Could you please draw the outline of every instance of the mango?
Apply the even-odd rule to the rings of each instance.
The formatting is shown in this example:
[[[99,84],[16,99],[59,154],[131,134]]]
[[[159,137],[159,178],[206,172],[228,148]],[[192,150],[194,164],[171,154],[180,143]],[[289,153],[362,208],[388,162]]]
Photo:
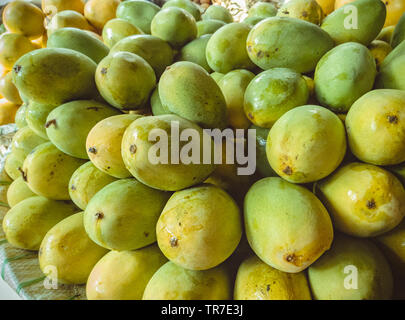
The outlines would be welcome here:
[[[191,62],[186,61],[182,61],[172,64],[162,75],[159,84],[159,93],[162,104],[166,106],[169,111],[195,123],[205,128],[217,128],[224,129],[227,125],[227,115],[226,102],[220,88],[204,69],[200,66]]]
[[[234,300],[311,300],[311,295],[308,282],[305,273],[301,272],[293,274],[286,273],[273,268],[263,262],[257,256],[252,256],[243,261],[238,270],[234,290]]]
[[[72,200],[80,209],[85,210],[88,203],[95,194],[105,186],[117,180],[117,179],[99,170],[89,161],[77,168],[72,175],[69,182],[69,195]]]
[[[95,31],[95,29],[91,26],[83,15],[76,11],[70,10],[63,10],[65,11],[58,12],[54,15],[52,17],[49,22],[47,26],[47,36],[49,37],[54,32],[59,29],[68,27],[91,31]]]
[[[15,247],[28,250],[38,250],[43,239],[48,231],[56,224],[62,220],[78,211],[76,207],[71,202],[65,201],[57,201],[38,196],[34,196],[21,201],[8,211],[3,220],[3,227],[8,243]]]
[[[321,24],[324,16],[321,6],[314,0],[290,0],[282,5],[278,11],[276,16],[283,17],[288,17],[295,18],[310,22],[319,25]]]
[[[281,17],[272,17],[266,19],[252,28],[248,36],[246,44],[249,57],[256,65],[265,70],[278,67],[286,68],[290,68],[300,73],[305,73],[313,71],[321,57],[333,47],[334,43],[331,37],[319,27],[309,22],[293,18]],[[300,37],[295,36],[300,33]],[[290,43],[294,43],[293,47]]]
[[[404,203],[405,201],[405,191],[400,181],[391,173],[379,167],[373,165],[360,163],[351,163],[342,167],[327,178],[317,184],[320,192],[320,196],[332,217],[334,222],[334,227],[338,230],[347,234],[358,237],[367,237],[376,236],[389,231],[398,225],[405,215]]]
[[[12,69],[15,63],[19,58],[27,53],[39,48],[27,38],[21,34],[13,33],[3,33],[0,37],[0,63],[4,68],[8,70]]]
[[[19,129],[23,128],[27,126],[26,117],[27,104],[22,104],[18,109],[15,116],[15,123],[18,129]]]
[[[106,254],[95,266],[91,272],[86,285],[86,294],[88,300],[141,300],[146,286],[153,275],[167,260],[160,251],[156,244],[147,247],[133,251],[112,251]]]
[[[210,74],[210,75],[218,85],[219,82],[225,74],[217,72],[214,72]]]
[[[41,269],[44,274],[50,277],[56,277],[57,282],[61,284],[85,284],[94,266],[108,251],[108,250],[95,244],[86,234],[83,223],[83,212],[79,212],[64,219],[51,228],[46,234],[40,245],[39,254],[39,264]],[[57,269],[48,269],[49,267]],[[51,273],[56,271],[56,274]]]
[[[316,0],[319,5],[321,6],[322,10],[326,17],[327,14],[328,15],[334,11],[335,5],[335,0]]]
[[[84,9],[84,17],[99,31],[103,30],[104,25],[110,20],[116,17],[116,11],[118,6],[121,2],[121,0],[90,0],[85,3]]]
[[[0,78],[0,95],[2,96],[9,101],[16,104],[22,104],[22,101],[18,91],[14,84],[12,80],[12,72],[8,72],[8,73]]]
[[[305,105],[309,97],[309,91],[305,80],[300,74],[291,69],[283,68],[274,68],[265,71],[257,75],[248,85],[244,97],[244,111],[248,119],[257,126],[269,128],[286,112],[298,106]]]
[[[23,163],[16,158],[13,152],[12,152],[7,155],[7,156],[5,160],[4,169],[7,174],[12,180],[16,180],[17,178],[21,177],[21,172],[23,164]]]
[[[206,34],[190,42],[183,47],[180,51],[176,59],[178,61],[187,61],[192,62],[199,65],[204,68],[207,72],[211,72],[212,70],[207,61],[206,54],[205,55],[207,45],[212,35],[210,34]],[[186,0],[184,1],[190,1]]]
[[[379,72],[376,77],[375,86],[377,88],[394,89],[405,90],[405,81],[403,76],[403,72],[405,69],[405,40],[398,45],[387,55],[382,63],[381,63]]]
[[[69,181],[74,171],[85,162],[85,160],[74,158],[65,154],[58,149],[50,142],[46,142],[36,147],[26,158],[23,164],[22,173],[23,178],[33,192],[39,195],[56,200],[70,200],[68,187]]]
[[[167,114],[170,114],[170,111],[168,111],[167,107],[162,104],[160,99],[158,87],[156,87],[151,96],[150,100],[151,110],[153,115],[155,116]]]
[[[110,48],[114,46],[117,42],[127,37],[132,35],[143,34],[143,31],[139,28],[133,25],[127,21],[122,19],[116,18],[117,19],[112,19],[107,22],[104,27],[102,33],[103,40],[106,45]]]
[[[31,191],[26,183],[23,179],[22,177],[19,177],[13,181],[8,188],[7,193],[7,201],[10,207],[13,207],[20,202],[30,197],[35,196],[37,195]]]
[[[23,128],[18,130],[13,137],[12,142],[12,149],[13,153],[17,160],[23,162],[27,156],[33,149],[39,145],[48,141],[48,140],[41,137],[37,135],[28,127]]]
[[[46,120],[49,114],[57,106],[52,105],[37,103],[32,101],[27,104],[26,117],[27,124],[29,128],[39,136],[45,139],[49,139],[48,138],[45,125],[47,121]]]
[[[142,108],[147,102],[152,91],[156,85],[156,78],[153,68],[141,57],[129,52],[117,52],[106,57],[98,64],[96,72],[95,80],[99,91],[102,96],[108,103],[116,108],[125,110],[138,109]]]
[[[368,48],[374,58],[376,63],[377,71],[378,71],[380,66],[384,60],[387,55],[392,51],[392,47],[387,43],[385,41],[379,40],[375,40],[373,41],[372,41]]]
[[[314,79],[315,83],[315,91],[317,99],[321,104],[337,112],[347,112],[355,101],[364,94],[372,89],[376,75],[376,65],[373,57],[369,50],[364,46],[358,43],[350,42],[335,47],[323,56],[316,67]]]
[[[309,268],[308,275],[313,297],[318,300],[383,300],[391,298],[393,285],[392,273],[389,265],[383,255],[373,243],[364,239],[358,239],[343,235],[337,234],[331,249],[327,252]]]
[[[20,93],[29,99],[39,103],[57,105],[61,104],[68,101],[84,98],[90,98],[96,95],[97,91],[94,79],[94,75],[96,70],[96,65],[90,58],[83,54],[69,49],[59,48],[45,48],[30,52],[18,59],[13,69],[13,81]]]
[[[394,48],[398,45],[403,41],[405,40],[405,5],[404,7],[404,14],[402,14],[402,15],[394,29],[392,36],[391,46]]]
[[[395,26],[387,26],[389,27],[384,27],[381,31],[379,35],[377,36],[376,40],[381,40],[386,42],[389,44],[391,44],[393,33]]]
[[[251,125],[250,128],[256,130],[256,167],[259,174],[264,177],[276,176],[277,175],[270,165],[267,159],[266,151],[266,147],[268,136],[270,129],[266,128],[262,128],[255,125]]]
[[[19,107],[19,105],[10,102],[6,100],[0,100],[0,125],[10,124],[15,122],[15,116],[17,111]]]
[[[151,33],[151,29],[150,25],[153,18],[160,9],[157,5],[149,1],[139,0],[131,0],[129,1],[124,1],[119,4],[116,11],[116,17],[126,20],[142,30],[144,33],[149,34]]]
[[[72,0],[68,1],[62,0],[42,0],[41,5],[42,10],[47,16],[55,14],[57,12],[68,10],[72,10],[76,11],[80,13],[83,13],[84,7],[84,2],[81,0]]]
[[[213,4],[215,5],[210,5],[205,11],[201,18],[204,20],[208,20],[213,19],[222,21],[226,23],[232,23],[233,21],[233,17],[228,10],[224,7],[220,5],[217,5]]]
[[[197,21],[201,20],[201,13],[200,9],[197,4],[189,0],[169,0],[163,4],[162,9],[165,9],[171,7],[175,7],[183,9],[190,13],[195,19]]]
[[[248,17],[260,17],[264,18],[276,16],[277,12],[277,9],[273,3],[268,2],[264,2],[258,1],[253,6],[249,8],[248,13]]]
[[[197,24],[197,38],[201,37],[203,35],[216,33],[214,32],[226,24],[222,20],[208,19],[206,20],[197,21],[196,26]]]
[[[325,251],[329,249],[333,238],[332,222],[325,208],[316,196],[304,187],[292,184],[280,178],[270,177],[259,180],[251,187],[246,196],[244,206],[245,227],[247,238],[252,249],[261,260],[272,267],[284,272],[296,273],[305,269],[320,257]]]
[[[267,18],[265,17],[246,17],[242,22],[249,25],[253,27],[255,25],[261,21]]]
[[[156,239],[155,226],[160,214],[168,199],[171,194],[165,192],[153,189],[134,179],[123,179],[111,183],[104,187],[92,197],[86,208],[84,216],[84,223],[86,231],[90,238],[98,244],[108,249],[121,251],[138,249],[154,243]]]

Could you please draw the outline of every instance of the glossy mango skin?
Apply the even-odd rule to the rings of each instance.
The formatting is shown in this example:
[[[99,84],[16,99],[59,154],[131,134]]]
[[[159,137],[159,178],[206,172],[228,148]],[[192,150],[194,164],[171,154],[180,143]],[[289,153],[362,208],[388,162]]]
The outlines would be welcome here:
[[[144,185],[140,182],[134,179],[122,179],[109,184],[96,193],[87,205],[84,216],[84,223],[86,231],[90,238],[98,244],[108,249],[121,251],[126,250],[133,250],[141,248],[156,242],[155,226],[159,216],[170,195],[169,193],[153,189]]]
[[[404,12],[396,25],[392,35],[392,39],[391,44],[394,49],[397,45],[398,45],[403,41],[405,40],[405,12]]]
[[[170,112],[167,108],[167,107],[162,104],[160,99],[158,87],[156,87],[151,96],[150,101],[152,114],[155,116],[167,114],[170,114]]]
[[[47,275],[48,272],[47,267],[49,266],[56,267],[58,283],[65,284],[85,284],[90,273],[95,264],[109,251],[99,246],[88,237],[83,226],[83,212],[79,212],[64,219],[50,229],[42,241],[39,251],[39,264],[43,273]]]
[[[12,69],[16,61],[27,53],[39,48],[27,38],[21,34],[11,33],[3,33],[0,37],[0,63],[5,69],[10,70]]]
[[[386,57],[380,66],[380,70],[376,78],[375,87],[377,88],[394,89],[405,90],[405,81],[403,76],[405,58],[404,51],[405,53],[405,41],[403,41],[392,50]]]
[[[183,47],[180,51],[176,58],[177,61],[187,61],[195,63],[199,65],[204,68],[207,72],[211,72],[212,70],[207,61],[206,54],[205,55],[207,45],[212,35],[210,34],[206,34],[199,37],[190,42]]]
[[[265,70],[277,67],[290,68],[300,73],[305,73],[313,71],[321,57],[335,45],[331,37],[319,27],[309,22],[297,19],[284,17],[272,17],[264,20],[254,26],[250,32],[246,44],[249,57],[256,65]],[[301,35],[299,38],[295,38],[297,33]],[[290,44],[294,41],[294,45]]]
[[[43,138],[48,139],[45,126],[47,117],[52,110],[56,108],[56,105],[41,104],[32,101],[28,103],[26,113],[26,119],[28,127],[33,131],[39,136]]]
[[[273,268],[260,260],[257,256],[254,255],[243,261],[239,267],[235,283],[234,296],[234,300],[311,300],[311,294],[305,272],[301,272],[292,274],[286,273]]]
[[[15,123],[18,129],[19,129],[23,128],[27,126],[26,117],[27,104],[22,104],[18,109],[15,116]]]
[[[148,1],[138,0],[132,0],[130,1],[124,1],[117,7],[116,16],[117,17],[128,21],[137,27],[141,29],[144,33],[149,34],[151,33],[151,29],[150,25],[153,18],[160,9],[157,5],[153,3]]]
[[[73,173],[80,165],[84,164],[85,160],[74,158],[65,154],[54,146],[51,142],[46,142],[35,148],[26,158],[23,164],[23,177],[32,191],[39,195],[56,200],[69,200],[70,198],[68,190],[68,186],[70,178]]]
[[[111,48],[119,41],[129,36],[139,34],[143,34],[143,31],[139,28],[133,25],[127,21],[123,19],[116,18],[108,21],[103,28],[102,35],[104,43],[110,48]]]
[[[384,3],[380,0],[357,0],[347,5],[338,9],[326,17],[323,21],[321,28],[330,34],[336,44],[341,44],[347,42],[357,42],[366,46],[371,43],[371,41],[375,39],[383,28],[386,17],[386,9]],[[353,25],[353,21],[350,19],[350,15],[354,15],[357,14],[357,28]],[[357,13],[353,13],[351,9],[353,7],[357,8]]]
[[[37,135],[28,127],[23,128],[18,130],[13,137],[12,142],[12,148],[14,156],[20,161],[23,162],[27,156],[33,149],[39,145],[48,141],[48,139],[45,139]]]
[[[13,152],[12,152],[7,155],[4,166],[4,169],[7,174],[12,180],[15,180],[21,176],[20,168],[22,170],[23,163],[16,158]]]
[[[197,24],[197,38],[198,38],[205,34],[212,34],[217,30],[226,24],[222,21],[220,20],[212,19],[208,19],[206,20],[197,21],[196,26]]]
[[[13,207],[20,202],[30,197],[35,196],[37,195],[31,191],[26,183],[23,179],[22,177],[19,177],[11,183],[7,191],[7,201],[10,207]]]
[[[248,13],[248,17],[262,17],[264,18],[276,16],[277,12],[277,8],[272,3],[266,2],[262,2],[258,1],[260,2],[256,2],[253,6],[249,8]]]
[[[72,0],[68,1],[62,0],[42,0],[41,7],[43,11],[46,15],[54,14],[57,12],[68,10],[73,10],[83,14],[84,4],[82,0]]]
[[[314,0],[291,0],[283,5],[277,12],[277,16],[284,17],[288,17],[295,18],[303,20],[319,25],[321,24],[324,16],[321,6]]]
[[[336,234],[334,242],[331,248],[311,266],[308,271],[308,276],[314,299],[321,300],[383,300],[390,299],[392,295],[393,282],[391,269],[385,258],[378,248],[370,241],[363,239],[354,238],[340,234]],[[353,288],[355,277],[357,286]]]
[[[116,18],[116,12],[118,5],[122,2],[119,0],[90,0],[85,3],[84,9],[84,16],[98,31],[102,31],[105,24],[110,20]]]
[[[14,84],[12,80],[12,72],[8,72],[7,74],[0,78],[0,95],[4,97],[8,101],[19,105],[22,104],[22,101],[18,91]]]
[[[72,200],[80,209],[85,210],[88,203],[95,194],[105,186],[117,180],[117,179],[99,170],[89,161],[84,164],[77,169],[75,171],[72,175],[69,182],[69,195]]]
[[[397,226],[405,215],[405,191],[400,181],[391,173],[379,167],[369,164],[355,163],[351,163],[342,167],[326,179],[317,184],[320,191],[319,195],[331,215],[334,222],[334,227],[341,232],[358,237],[367,237],[380,235],[392,229]]]
[[[331,50],[323,56],[316,67],[314,79],[315,83],[315,91],[317,99],[322,105],[326,106],[336,112],[347,112],[353,103],[364,94],[373,88],[374,81],[376,74],[376,68],[375,61],[371,53],[365,46],[352,42],[339,45]]]
[[[112,116],[100,121],[92,128],[87,136],[86,144],[86,148],[89,158],[98,169],[111,176],[118,178],[127,178],[131,176],[130,172],[126,168],[121,156],[121,148],[122,138],[126,129],[132,122],[141,117],[140,115],[134,114],[124,114],[122,115]]]
[[[251,187],[246,196],[244,206],[245,228],[249,244],[258,257],[269,265],[281,271],[293,273],[299,272],[305,269],[320,257],[330,247],[333,237],[332,223],[328,213],[318,198],[304,187],[292,184],[280,178],[270,177],[259,180]]]
[[[152,276],[145,289],[143,296],[143,300],[230,300],[232,287],[231,281],[224,266],[219,267],[204,271],[188,270],[176,265],[172,262],[167,262]]]
[[[233,21],[233,17],[226,8],[219,5],[210,5],[206,10],[202,16],[203,21],[204,20],[213,19],[222,21],[226,23],[232,23]]]
[[[348,141],[353,154],[359,159],[365,162],[377,165],[394,165],[405,161],[405,145],[403,141],[404,129],[402,120],[405,115],[405,94],[402,90],[388,89],[378,89],[369,92],[356,101],[346,118],[346,126],[348,137]],[[367,117],[363,117],[366,112]]]
[[[170,7],[177,7],[185,10],[189,12],[195,19],[197,21],[201,20],[201,12],[198,6],[194,2],[187,0],[169,0],[163,4],[162,9],[164,9]]]
[[[91,272],[86,285],[86,294],[88,300],[141,300],[146,286],[153,275],[167,260],[156,245],[152,245],[144,248],[132,251],[112,251],[106,254],[95,266]],[[115,270],[120,270],[119,274]]]
[[[57,201],[38,196],[34,196],[26,199],[17,204],[8,211],[3,221],[3,229],[6,235],[7,241],[12,245],[18,248],[29,250],[38,250],[42,241],[46,234],[55,224],[79,210],[69,201]]]
[[[246,89],[244,100],[244,111],[247,117],[252,123],[261,127],[269,128],[286,112],[298,106],[304,105],[308,102],[309,94],[308,87],[303,77],[298,73],[291,69],[283,68],[273,68],[260,73],[251,81]]]
[[[387,55],[392,51],[392,47],[387,43],[385,41],[379,40],[373,40],[368,47],[369,50],[374,58],[376,63],[377,71],[378,71],[380,66],[384,60]]]
[[[20,93],[29,99],[39,103],[57,105],[61,104],[64,102],[82,98],[90,98],[96,95],[97,91],[94,79],[94,75],[96,70],[96,63],[84,54],[69,49],[59,48],[45,48],[33,51],[26,54],[17,60],[13,69],[13,81]]]
[[[88,22],[84,16],[76,11],[70,10],[66,10],[64,11],[58,12],[52,17],[47,26],[47,35],[48,37],[55,31],[62,28],[70,27],[80,29],[82,30],[95,31],[95,30]]]

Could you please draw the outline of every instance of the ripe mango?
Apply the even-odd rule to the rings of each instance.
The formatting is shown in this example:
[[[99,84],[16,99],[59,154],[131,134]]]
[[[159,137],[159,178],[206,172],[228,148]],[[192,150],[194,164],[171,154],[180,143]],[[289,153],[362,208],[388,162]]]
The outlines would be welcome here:
[[[52,105],[37,103],[32,101],[27,104],[26,117],[27,124],[29,128],[33,131],[39,136],[45,139],[49,139],[46,133],[46,129],[45,125],[47,121],[46,120],[49,114],[57,106]]]
[[[87,0],[84,9],[84,16],[98,31],[102,31],[105,24],[110,20],[116,17],[116,11],[118,6],[121,2],[121,0]]]
[[[18,130],[13,137],[12,142],[12,149],[13,153],[17,160],[23,162],[27,156],[33,149],[39,145],[48,141],[48,140],[41,137],[37,135],[28,127],[23,128]]]
[[[102,33],[103,40],[106,45],[110,48],[114,46],[120,40],[132,35],[143,34],[143,31],[139,28],[133,25],[127,21],[123,19],[115,18],[117,19],[112,19],[107,22],[104,27]]]
[[[319,5],[321,6],[322,10],[325,15],[326,16],[330,14],[330,13],[334,11],[335,5],[335,0],[316,0]]]
[[[310,22],[319,25],[321,24],[324,16],[321,6],[314,0],[290,0],[282,5],[278,11],[276,16],[283,17],[288,17],[295,18]]]
[[[13,82],[12,77],[12,72],[8,72],[8,73],[0,78],[0,95],[2,96],[10,102],[14,103],[19,105],[22,104],[22,101],[18,91]]]
[[[4,166],[4,169],[7,174],[12,180],[16,180],[17,178],[21,177],[21,172],[23,164],[23,163],[16,158],[13,152],[12,152],[7,155]]]
[[[20,202],[30,197],[35,196],[37,195],[31,191],[31,190],[23,179],[22,177],[19,177],[13,181],[8,188],[7,193],[7,201],[10,207],[13,207]]]
[[[206,20],[197,21],[196,26],[197,24],[197,38],[201,37],[203,35],[208,34],[212,34],[217,30],[226,24],[225,23],[224,21],[212,19],[208,19]]]
[[[184,46],[180,51],[176,59],[178,61],[189,61],[199,65],[204,68],[207,72],[211,72],[212,70],[207,61],[206,54],[205,55],[207,45],[212,35],[211,34],[207,34],[202,36],[195,39]],[[188,1],[190,0],[185,0]]]
[[[83,14],[84,4],[82,0],[72,0],[68,1],[62,0],[42,0],[41,7],[43,11],[46,15],[51,15],[56,13],[57,12],[68,10],[73,10]]]
[[[372,41],[368,48],[374,58],[376,63],[377,71],[378,71],[380,66],[384,60],[387,55],[392,51],[392,47],[387,43],[385,41],[379,40],[375,40],[373,41]]]
[[[228,10],[224,7],[220,5],[217,5],[213,4],[215,5],[210,5],[205,11],[201,18],[204,20],[209,20],[213,19],[222,21],[226,23],[232,23],[233,21],[233,17]]]
[[[116,17],[126,20],[142,30],[144,33],[149,34],[151,33],[150,25],[153,18],[160,9],[157,5],[149,1],[139,0],[132,0],[128,1],[123,1],[118,5],[116,13]]]
[[[83,15],[76,11],[70,10],[64,10],[53,15],[47,26],[47,36],[49,37],[55,31],[59,29],[68,27],[91,31],[95,31],[95,29],[91,26]]]
[[[10,124],[15,122],[15,116],[17,111],[19,107],[19,105],[10,102],[6,100],[2,100],[1,102],[0,100],[0,125]]]
[[[13,33],[4,33],[0,35],[0,63],[5,69],[10,70],[12,69],[16,61],[27,53],[39,48],[27,38],[21,34]]]
[[[162,9],[163,9],[171,7],[175,7],[183,9],[190,13],[195,19],[197,21],[201,20],[201,13],[200,9],[197,4],[189,0],[169,0],[163,4]]]

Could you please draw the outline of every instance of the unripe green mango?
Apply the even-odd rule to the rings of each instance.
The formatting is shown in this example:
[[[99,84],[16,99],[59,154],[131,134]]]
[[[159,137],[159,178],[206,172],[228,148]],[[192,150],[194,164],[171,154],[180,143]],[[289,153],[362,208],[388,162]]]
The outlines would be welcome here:
[[[233,17],[228,10],[224,7],[220,5],[217,5],[213,4],[215,5],[210,5],[205,11],[201,18],[204,20],[208,20],[213,19],[222,21],[226,23],[232,23],[233,21]]]
[[[43,138],[48,139],[45,125],[47,121],[46,120],[50,112],[58,106],[53,105],[43,104],[32,101],[28,103],[26,114],[26,119],[28,127],[33,131],[39,136]]]
[[[393,32],[395,28],[395,26],[387,26],[382,29],[380,33],[377,37],[376,40],[380,40],[384,41],[389,44],[391,44]]]
[[[170,7],[177,7],[185,10],[191,14],[195,19],[197,21],[201,20],[201,13],[200,9],[197,4],[189,0],[169,0],[163,4],[162,9],[164,9]]]
[[[392,35],[391,45],[393,49],[394,48],[400,44],[401,42],[405,40],[405,12],[401,17],[396,25]]]
[[[20,161],[23,162],[28,154],[37,146],[48,141],[48,139],[45,139],[37,135],[28,127],[23,128],[18,130],[13,137],[12,142],[12,148],[14,156]]]
[[[155,116],[167,114],[170,114],[170,111],[162,104],[160,99],[158,87],[156,87],[151,96],[150,101],[150,102],[152,113]]]
[[[33,250],[38,250],[43,239],[48,231],[56,224],[62,220],[78,211],[75,205],[68,201],[57,201],[39,196],[35,196],[26,199],[17,204],[8,211],[3,221],[3,229],[6,235],[7,240],[11,245],[22,249]]]
[[[405,71],[405,41],[403,41],[393,49],[386,57],[380,66],[379,72],[377,76],[375,84],[376,88],[394,89],[405,90],[405,77],[403,76]]]
[[[227,124],[227,117],[226,102],[221,90],[217,84],[201,66],[187,61],[181,61],[172,65],[163,73],[159,83],[159,94],[163,105],[167,106],[168,110],[171,112],[196,123],[204,128],[225,128]]]
[[[377,72],[374,58],[368,49],[359,43],[351,42],[339,45],[331,50],[323,56],[316,67],[314,80],[315,82],[315,91],[317,99],[321,104],[337,112],[347,112],[355,101],[364,94],[372,89]]]
[[[207,61],[206,54],[205,55],[207,45],[212,35],[210,34],[206,34],[190,42],[183,47],[180,51],[176,59],[178,61],[187,61],[195,63],[199,65],[204,68],[207,72],[211,72],[212,70]],[[190,0],[185,0],[188,1]]]
[[[261,21],[267,18],[265,17],[258,17],[254,16],[252,17],[248,17],[243,20],[243,23],[247,24],[253,27],[255,25]]]
[[[73,50],[81,53],[87,56],[92,59],[95,63],[99,63],[104,57],[108,55],[109,51],[108,47],[101,41],[86,31],[75,28],[62,28],[53,32],[50,36],[47,41],[47,48],[64,48]]]
[[[256,130],[256,167],[258,172],[264,177],[278,176],[275,172],[271,167],[268,161],[266,153],[266,147],[268,136],[270,129],[266,128],[262,128],[255,125],[251,125],[250,128]]]
[[[358,0],[349,3],[328,15],[323,21],[321,28],[327,32],[338,45],[346,42],[358,42],[366,46],[370,44],[378,35],[384,26],[386,15],[386,10],[384,2],[380,0]]]
[[[116,17],[126,20],[142,30],[145,33],[150,34],[151,32],[150,28],[151,22],[156,13],[160,11],[160,7],[150,1],[136,0],[132,0],[130,1],[123,1],[118,5],[116,13]]]
[[[29,99],[39,103],[57,105],[71,100],[85,98],[91,98],[97,94],[97,90],[94,79],[94,75],[96,70],[96,63],[84,54],[73,50],[62,48],[46,48],[33,51],[26,54],[19,59],[14,66],[13,71],[13,80],[18,90]]]
[[[117,18],[109,20],[104,26],[102,33],[102,37],[105,44],[110,48],[111,48],[119,41],[125,38],[130,36],[139,34],[143,34],[142,30],[126,20]]]
[[[39,251],[39,264],[41,269],[44,274],[50,277],[56,277],[57,282],[61,284],[82,284],[86,283],[89,275],[94,266],[109,250],[99,246],[90,239],[86,233],[83,223],[83,212],[79,212],[66,218],[59,222],[48,231],[41,243]],[[48,267],[56,268],[56,270],[52,269],[48,269]]]
[[[9,177],[13,180],[18,179],[16,178],[21,177],[21,171],[19,170],[22,170],[23,162],[17,159],[14,154],[13,152],[12,152],[7,155],[4,166],[5,171]]]
[[[7,201],[10,207],[13,207],[20,202],[30,197],[35,196],[37,195],[31,191],[31,190],[23,179],[22,177],[19,177],[11,183],[7,191]]]
[[[208,34],[212,34],[217,30],[226,24],[225,23],[224,21],[212,19],[207,19],[209,20],[205,20],[197,21],[197,38],[202,36],[203,35]]]
[[[26,116],[26,112],[28,107],[26,103],[23,103],[18,109],[15,116],[15,123],[18,129],[21,129],[27,126]]]
[[[250,32],[247,39],[247,50],[250,58],[256,65],[265,70],[277,67],[290,68],[300,73],[305,73],[313,71],[321,57],[335,45],[331,37],[319,27],[309,22],[293,18],[279,17],[271,17],[254,26]]]
[[[277,12],[277,9],[273,3],[268,2],[264,2],[258,1],[253,6],[249,8],[248,13],[248,17],[260,17],[264,18],[276,16]]]
[[[217,72],[214,72],[210,74],[210,75],[218,85],[219,82],[225,74]]]

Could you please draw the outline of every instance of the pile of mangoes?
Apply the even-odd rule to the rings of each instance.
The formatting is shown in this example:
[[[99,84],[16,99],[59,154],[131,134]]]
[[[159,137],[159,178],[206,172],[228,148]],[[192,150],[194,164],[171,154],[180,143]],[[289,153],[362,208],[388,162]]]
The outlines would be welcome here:
[[[161,7],[144,0],[43,0],[41,9],[28,1],[12,1],[3,10],[4,33],[0,37],[0,62],[5,72],[0,81],[0,93],[8,100],[0,105],[0,123],[15,122],[18,128],[2,174],[2,184],[9,184],[6,197],[10,208],[2,223],[9,245],[37,252],[43,273],[63,284],[86,284],[87,299],[405,299],[405,38],[405,5],[403,0],[289,0],[279,8],[268,2],[257,2],[242,22],[235,22],[228,9],[214,4],[205,10],[190,0],[169,0]],[[157,144],[149,136],[155,129],[171,137],[173,125],[187,137],[176,146],[182,150],[188,144],[187,131],[206,139],[206,129],[255,132],[256,172],[252,175],[239,175],[237,163],[180,162],[154,163],[150,156]],[[208,148],[215,148],[214,138],[208,137]],[[177,148],[170,139],[168,147]]]

